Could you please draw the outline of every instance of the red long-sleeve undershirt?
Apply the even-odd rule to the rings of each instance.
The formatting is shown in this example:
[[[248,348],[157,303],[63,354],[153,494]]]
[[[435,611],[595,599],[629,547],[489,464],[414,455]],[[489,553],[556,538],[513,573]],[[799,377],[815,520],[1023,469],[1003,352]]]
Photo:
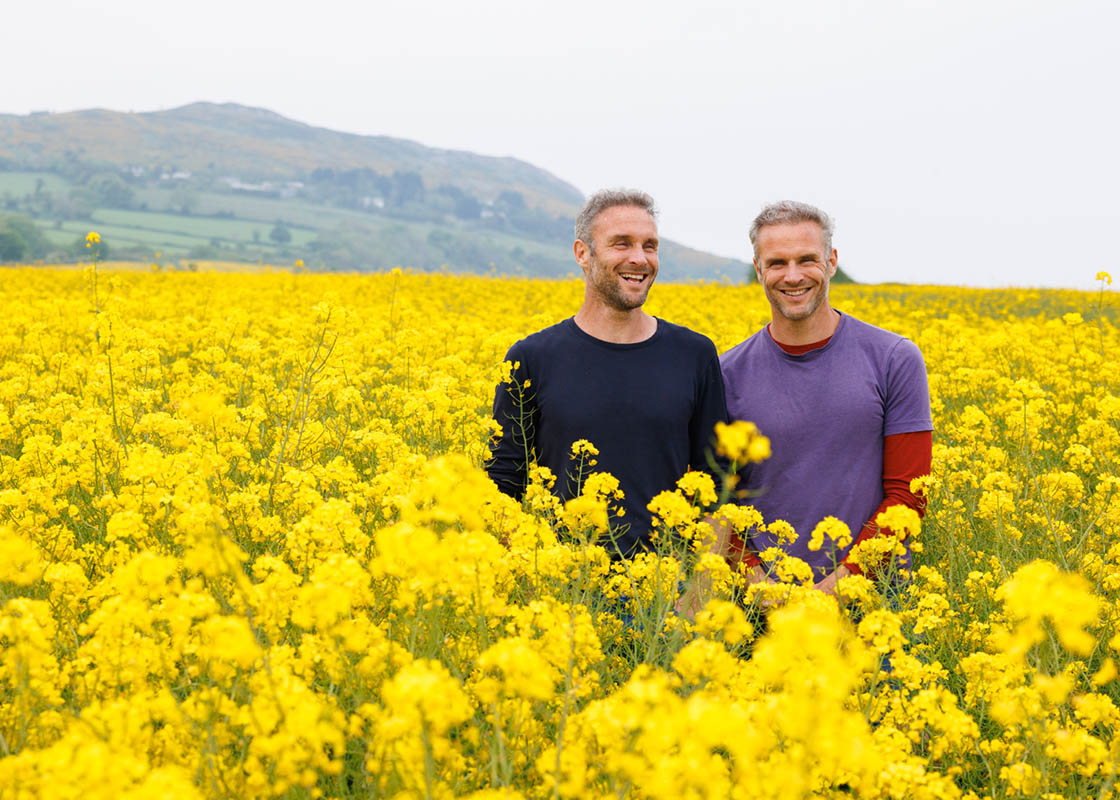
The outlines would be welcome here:
[[[894,536],[893,532],[874,523],[875,518],[890,506],[901,504],[913,509],[920,517],[925,516],[925,497],[910,490],[911,480],[930,474],[932,458],[932,431],[921,431],[895,434],[884,437],[882,478],[884,498],[880,505],[865,524],[853,543],[853,548],[861,542],[874,536]],[[741,554],[741,559],[749,568],[761,564],[757,554],[747,549],[739,537],[734,536],[730,544],[732,551]],[[806,345],[788,345],[775,341],[786,353],[801,354],[825,346],[830,338]],[[860,568],[848,560],[842,564],[853,574],[864,574]]]
[[[910,484],[913,479],[930,474],[932,457],[932,431],[922,431],[896,434],[884,437],[883,454],[883,479],[884,499],[854,541],[853,548],[863,541],[874,536],[895,536],[890,529],[878,527],[873,520],[890,506],[901,504],[913,509],[920,517],[924,516],[926,503],[923,495],[911,491]],[[863,569],[846,559],[843,563],[852,574],[863,574]]]

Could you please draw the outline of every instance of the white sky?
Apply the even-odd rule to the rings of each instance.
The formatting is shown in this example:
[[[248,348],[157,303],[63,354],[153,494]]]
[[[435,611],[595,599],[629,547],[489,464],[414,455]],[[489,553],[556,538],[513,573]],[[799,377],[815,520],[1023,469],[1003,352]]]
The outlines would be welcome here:
[[[1120,4],[1109,0],[938,0],[770,0],[760,3],[481,0],[389,2],[197,0],[188,5],[134,0],[43,0],[8,4],[0,30],[0,113],[95,107],[146,112],[202,100],[260,106],[319,127],[415,139],[428,145],[526,159],[589,192],[605,186],[632,185],[652,192],[662,209],[661,233],[689,245],[749,261],[748,225],[765,201],[789,198],[811,201],[835,216],[841,264],[860,281],[1091,287],[1098,269],[1120,276],[1120,44]]]

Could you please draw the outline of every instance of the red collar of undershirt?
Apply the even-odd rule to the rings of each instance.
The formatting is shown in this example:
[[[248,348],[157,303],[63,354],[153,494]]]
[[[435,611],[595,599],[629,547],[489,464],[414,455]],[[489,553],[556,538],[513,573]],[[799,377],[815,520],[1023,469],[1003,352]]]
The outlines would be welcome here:
[[[832,336],[827,337],[819,341],[802,345],[791,345],[780,342],[773,337],[769,324],[767,324],[766,329],[769,336],[781,349],[787,353],[793,355],[800,355],[822,347],[826,345],[831,340]]]

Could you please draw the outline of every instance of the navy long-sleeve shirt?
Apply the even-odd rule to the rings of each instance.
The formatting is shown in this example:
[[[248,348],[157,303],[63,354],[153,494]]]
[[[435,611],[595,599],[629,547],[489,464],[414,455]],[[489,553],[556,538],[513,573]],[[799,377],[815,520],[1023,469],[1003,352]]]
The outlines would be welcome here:
[[[493,415],[504,431],[486,471],[503,492],[520,499],[527,482],[527,466],[534,460],[557,476],[554,491],[563,501],[580,494],[572,471],[571,444],[585,438],[600,451],[593,471],[608,472],[618,479],[624,494],[625,517],[611,521],[620,531],[613,554],[627,556],[648,545],[651,516],[647,506],[654,495],[671,488],[689,468],[709,471],[708,453],[713,447],[715,422],[727,421],[727,408],[717,352],[711,340],[688,329],[659,319],[654,335],[641,343],[619,344],[595,339],[568,319],[519,341],[509,351],[505,359],[520,366],[514,371],[515,384],[498,385]]]

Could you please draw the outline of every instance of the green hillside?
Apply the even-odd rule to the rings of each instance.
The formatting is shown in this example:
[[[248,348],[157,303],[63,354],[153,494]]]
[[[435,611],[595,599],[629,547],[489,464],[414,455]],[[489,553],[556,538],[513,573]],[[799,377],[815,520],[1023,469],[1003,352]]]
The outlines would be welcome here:
[[[80,236],[92,228],[101,233],[111,258],[209,259],[304,263],[319,269],[381,269],[394,266],[548,276],[568,274],[576,269],[571,253],[572,223],[583,197],[575,187],[524,161],[430,148],[404,139],[341,133],[299,123],[268,111],[229,104],[197,103],[177,109],[139,114],[94,110],[58,114],[0,115],[0,215],[20,215],[34,220],[44,236],[35,246],[24,243],[22,259],[81,255]],[[666,242],[661,272],[666,279],[749,279],[749,265]],[[16,241],[6,257],[20,250]]]

